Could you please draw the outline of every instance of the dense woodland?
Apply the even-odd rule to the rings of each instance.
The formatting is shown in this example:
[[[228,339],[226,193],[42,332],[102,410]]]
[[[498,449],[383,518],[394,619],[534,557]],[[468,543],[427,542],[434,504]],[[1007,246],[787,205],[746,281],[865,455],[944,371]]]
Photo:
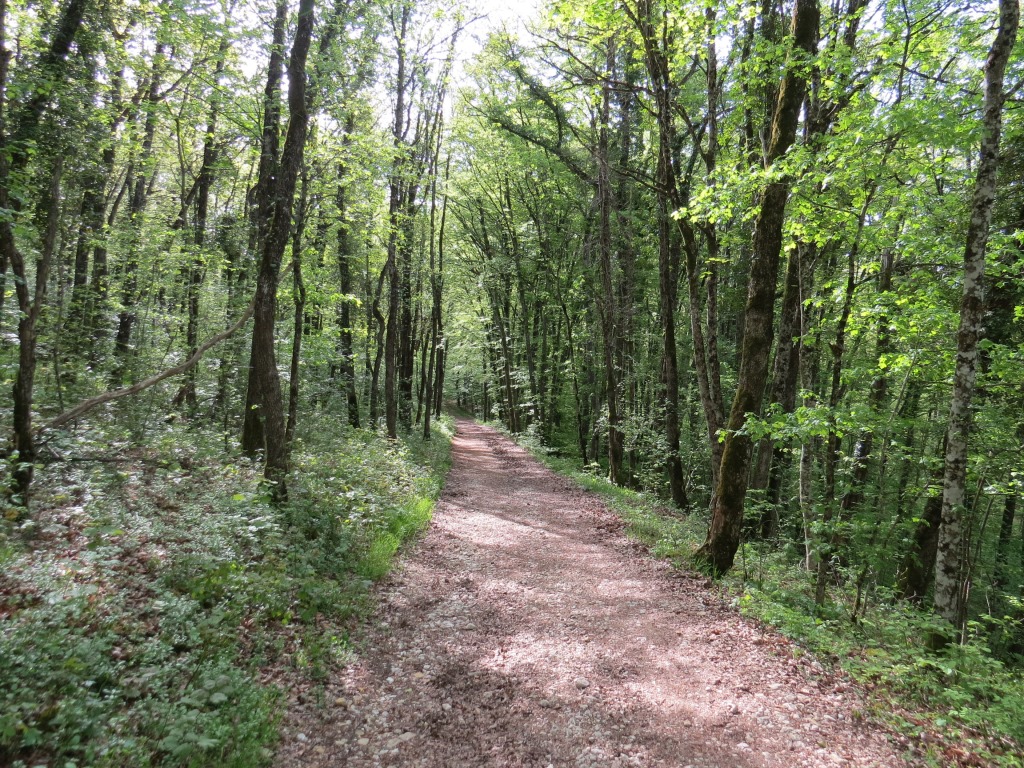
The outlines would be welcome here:
[[[932,611],[942,618],[909,629],[921,651],[978,642],[993,669],[1019,671],[1024,652],[1024,280],[1022,250],[1024,127],[1017,118],[1022,71],[1016,0],[796,0],[789,2],[566,0],[547,4],[525,28],[498,29],[476,43],[477,11],[446,0],[243,0],[0,2],[0,368],[12,397],[1,399],[6,562],[24,556],[72,467],[110,462],[154,446],[171,456],[207,445],[200,461],[260,467],[265,508],[293,526],[319,456],[337,440],[362,441],[349,458],[412,439],[425,446],[446,402],[503,425],[539,450],[662,500],[667,513],[695,520],[707,537],[686,559],[719,577],[750,556],[800,583],[808,615],[868,623],[872,610]],[[0,749],[26,749],[27,730],[47,731],[46,718],[26,705],[19,716],[0,720]]]

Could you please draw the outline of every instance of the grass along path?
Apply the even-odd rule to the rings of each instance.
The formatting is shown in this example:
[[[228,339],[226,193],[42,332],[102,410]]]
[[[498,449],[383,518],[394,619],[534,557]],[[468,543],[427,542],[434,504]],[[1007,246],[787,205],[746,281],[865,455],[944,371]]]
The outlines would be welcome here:
[[[313,696],[297,697],[287,716],[279,766],[353,766],[675,766],[747,768],[899,765],[900,759],[882,732],[857,717],[864,706],[857,693],[782,638],[739,617],[696,580],[651,557],[623,534],[623,523],[590,494],[545,468],[509,439],[488,427],[460,420],[453,446],[453,467],[431,527],[384,588],[375,623],[356,641],[357,658]]]

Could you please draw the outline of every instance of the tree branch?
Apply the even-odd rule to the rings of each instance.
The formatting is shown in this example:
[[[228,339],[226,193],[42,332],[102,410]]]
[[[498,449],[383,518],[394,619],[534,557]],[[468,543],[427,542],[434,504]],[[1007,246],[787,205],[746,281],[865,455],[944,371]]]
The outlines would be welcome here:
[[[49,430],[56,429],[81,416],[98,406],[121,398],[139,393],[173,376],[186,372],[197,364],[206,352],[238,331],[252,316],[255,305],[254,300],[233,325],[212,337],[198,347],[195,353],[182,363],[162,371],[144,380],[130,386],[108,391],[82,401],[70,409],[39,426],[36,431],[37,435]],[[292,266],[290,262],[283,271],[287,272]]]

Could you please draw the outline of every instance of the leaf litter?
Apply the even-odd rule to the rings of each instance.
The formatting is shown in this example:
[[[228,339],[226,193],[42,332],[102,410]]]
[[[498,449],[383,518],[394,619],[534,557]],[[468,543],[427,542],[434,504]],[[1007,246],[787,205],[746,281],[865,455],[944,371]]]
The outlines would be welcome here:
[[[904,763],[890,735],[860,715],[866,705],[855,685],[829,671],[780,636],[740,616],[709,589],[706,580],[655,559],[624,534],[621,522],[595,497],[547,469],[498,431],[463,419],[454,440],[452,470],[430,528],[381,587],[375,617],[356,639],[356,659],[317,687],[295,681],[275,765],[286,766],[538,767],[619,768],[642,766],[705,768],[888,767]]]

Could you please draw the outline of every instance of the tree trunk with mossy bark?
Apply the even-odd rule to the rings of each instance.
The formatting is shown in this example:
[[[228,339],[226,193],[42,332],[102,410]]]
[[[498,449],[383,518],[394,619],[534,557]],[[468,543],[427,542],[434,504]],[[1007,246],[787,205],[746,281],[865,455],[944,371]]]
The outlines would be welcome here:
[[[281,386],[274,349],[277,287],[281,263],[290,235],[293,199],[298,177],[302,166],[308,129],[308,110],[306,100],[306,63],[312,35],[314,0],[301,0],[299,8],[297,29],[288,66],[288,100],[290,117],[276,182],[272,189],[273,205],[269,226],[263,247],[257,283],[250,365],[250,388],[258,394],[259,413],[263,427],[265,458],[264,476],[272,485],[272,496],[279,502],[287,499],[285,482],[288,466],[288,448]]]
[[[995,199],[1004,94],[1003,90],[1006,67],[1016,39],[1020,13],[1018,0],[1000,0],[998,29],[985,65],[985,90],[981,146],[964,256],[964,275],[953,389],[947,432],[942,504],[935,574],[934,607],[937,613],[959,628],[965,620],[968,584],[967,571],[967,528],[964,516],[964,503],[972,397],[975,387],[979,340],[981,336],[985,310],[984,291],[985,254]]]
[[[744,331],[736,393],[731,408],[712,510],[712,519],[707,538],[694,557],[712,572],[719,575],[731,569],[741,538],[744,504],[750,471],[752,444],[750,437],[742,432],[748,413],[760,413],[767,375],[774,328],[774,309],[786,206],[791,180],[784,177],[769,183],[761,196],[760,211],[755,222]],[[819,14],[817,0],[797,0],[792,21],[793,50],[777,98],[766,165],[770,166],[780,159],[794,142],[807,82],[807,70],[817,49]]]

